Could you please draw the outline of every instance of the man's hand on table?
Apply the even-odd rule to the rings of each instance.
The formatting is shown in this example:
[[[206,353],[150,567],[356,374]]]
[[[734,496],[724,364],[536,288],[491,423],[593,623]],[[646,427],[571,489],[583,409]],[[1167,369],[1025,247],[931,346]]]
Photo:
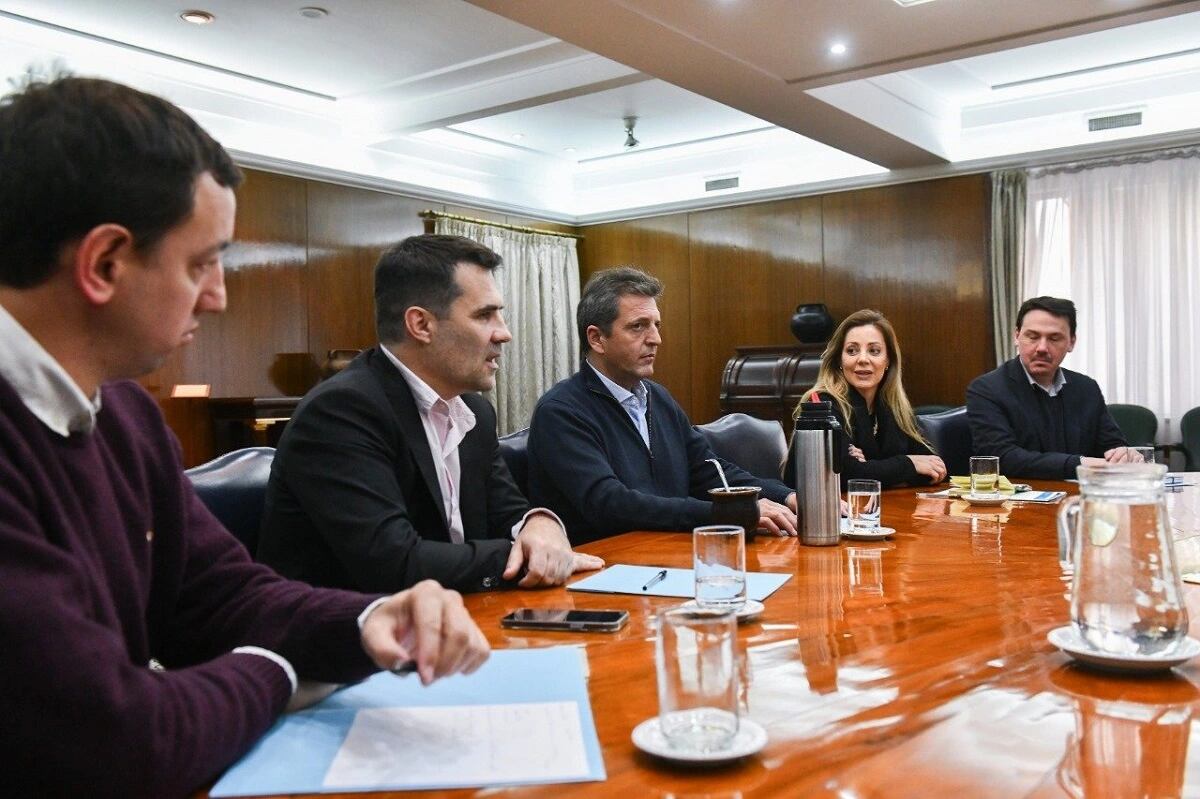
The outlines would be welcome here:
[[[796,503],[795,493],[791,493],[787,499],[788,505],[785,506],[768,499],[760,499],[758,503],[760,513],[759,526],[778,536],[797,536],[797,516],[794,508]]]
[[[605,564],[602,558],[573,551],[567,538],[558,522],[550,516],[539,513],[528,518],[513,544],[503,575],[506,580],[514,580],[524,567],[526,574],[517,584],[522,588],[544,587],[561,585],[574,573],[602,568]]]
[[[364,650],[381,669],[392,670],[414,661],[422,683],[428,685],[437,679],[457,673],[471,674],[489,657],[490,647],[484,635],[468,614],[458,593],[443,588],[433,580],[425,580],[411,588],[393,595],[373,609],[362,622],[361,640]]]

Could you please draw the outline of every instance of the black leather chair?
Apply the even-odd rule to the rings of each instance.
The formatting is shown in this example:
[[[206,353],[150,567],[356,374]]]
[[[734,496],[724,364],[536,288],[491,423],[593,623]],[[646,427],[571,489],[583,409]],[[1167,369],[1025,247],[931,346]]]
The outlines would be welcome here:
[[[528,485],[529,470],[528,457],[528,447],[529,427],[519,431],[503,436],[498,439],[500,451],[520,491],[527,497],[529,496]]]
[[[784,462],[787,456],[787,440],[779,422],[760,419],[741,413],[733,413],[721,417],[709,424],[697,425],[697,429],[705,436],[714,452],[719,456],[738,465],[756,477],[780,479]]]
[[[1156,442],[1158,426],[1158,419],[1152,410],[1143,406],[1131,404],[1110,403],[1106,406],[1116,422],[1127,442],[1131,446],[1155,446]]]
[[[915,407],[914,412],[917,416],[937,414],[953,409],[955,406],[939,404],[929,404]]]
[[[275,451],[269,447],[253,447],[234,451],[220,456],[211,461],[186,471],[199,497],[213,514],[246,546],[252,557],[255,555],[264,506],[265,492]]]
[[[917,422],[937,454],[942,458],[950,475],[969,475],[972,441],[966,407],[961,406],[941,413],[917,416]]]

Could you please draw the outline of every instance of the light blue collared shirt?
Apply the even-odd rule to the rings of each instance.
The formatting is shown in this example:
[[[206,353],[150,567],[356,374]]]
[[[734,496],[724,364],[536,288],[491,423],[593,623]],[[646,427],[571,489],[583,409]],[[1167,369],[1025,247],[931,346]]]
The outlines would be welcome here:
[[[1030,374],[1023,361],[1017,358],[1030,384],[1036,386],[1046,392],[1049,397],[1056,397],[1067,381],[1064,373],[1060,366],[1056,371],[1055,376],[1051,386],[1047,388],[1036,381]]]
[[[608,378],[588,361],[588,366],[592,368],[610,393],[621,405],[629,415],[647,448],[650,447],[647,416],[648,408],[648,391],[643,381],[638,381],[632,393]]]

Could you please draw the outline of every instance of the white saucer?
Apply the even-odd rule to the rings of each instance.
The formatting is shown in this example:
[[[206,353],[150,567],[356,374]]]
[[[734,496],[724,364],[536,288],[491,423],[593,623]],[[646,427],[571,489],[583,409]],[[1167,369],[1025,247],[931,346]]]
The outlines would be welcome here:
[[[765,610],[764,604],[760,601],[751,599],[747,599],[745,603],[736,613],[739,623],[744,623],[752,620],[760,616]],[[682,607],[689,608],[698,608],[701,606],[693,599],[683,603]]]
[[[659,718],[656,716],[644,721],[634,728],[631,737],[632,741],[637,748],[644,752],[676,763],[696,765],[715,765],[730,762],[759,752],[767,744],[767,733],[761,725],[747,718],[740,718],[738,730],[727,749],[710,752],[695,752],[672,748],[661,731],[659,725]]]
[[[1200,653],[1200,641],[1188,636],[1171,655],[1119,655],[1100,652],[1091,648],[1086,642],[1082,640],[1072,624],[1051,630],[1047,636],[1048,641],[1057,648],[1079,661],[1105,670],[1125,672],[1150,672],[1166,670],[1183,663]]]
[[[1010,500],[1013,497],[1004,495],[998,496],[978,496],[968,492],[960,495],[959,498],[964,500],[971,504],[985,506],[998,506]]]
[[[865,541],[877,541],[886,539],[892,537],[896,532],[893,528],[887,527],[880,527],[873,530],[856,530],[846,529],[841,532],[842,538],[850,540]]]

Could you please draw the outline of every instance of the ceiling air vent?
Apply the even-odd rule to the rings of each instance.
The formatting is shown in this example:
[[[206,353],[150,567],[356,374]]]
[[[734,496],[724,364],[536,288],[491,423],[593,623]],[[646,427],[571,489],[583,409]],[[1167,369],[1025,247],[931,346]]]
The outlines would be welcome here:
[[[1088,118],[1088,126],[1089,132],[1094,132],[1126,127],[1138,126],[1142,124],[1142,113],[1138,111],[1107,116]]]
[[[728,177],[705,180],[705,191],[713,191],[737,188],[739,185],[739,177]]]

